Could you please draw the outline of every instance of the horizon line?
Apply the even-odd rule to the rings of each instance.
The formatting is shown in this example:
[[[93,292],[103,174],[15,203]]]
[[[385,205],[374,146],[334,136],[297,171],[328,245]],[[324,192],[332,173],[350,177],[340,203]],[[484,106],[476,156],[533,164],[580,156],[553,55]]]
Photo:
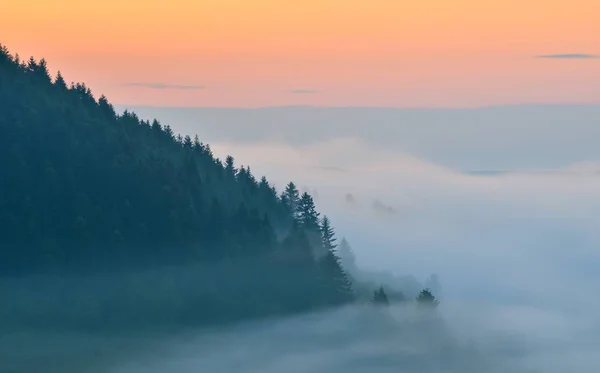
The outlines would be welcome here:
[[[115,106],[133,108],[153,108],[176,109],[201,109],[224,110],[257,110],[274,109],[297,108],[326,109],[377,109],[400,110],[471,110],[515,107],[546,107],[585,106],[600,106],[600,101],[596,102],[575,102],[571,103],[567,102],[527,103],[493,104],[488,105],[472,106],[403,106],[369,105],[280,105],[258,106],[198,106],[186,105],[182,106],[178,105],[167,106],[163,105],[139,104],[112,104]]]

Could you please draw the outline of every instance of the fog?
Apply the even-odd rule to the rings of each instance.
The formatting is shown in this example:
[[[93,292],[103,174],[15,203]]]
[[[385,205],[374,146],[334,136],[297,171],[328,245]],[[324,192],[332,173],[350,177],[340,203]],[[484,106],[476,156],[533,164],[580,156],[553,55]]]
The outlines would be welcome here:
[[[0,339],[0,361],[12,362],[13,371],[27,371],[33,362],[26,363],[19,342],[46,363],[47,372],[68,372],[67,356],[89,356],[88,363],[78,365],[90,371],[118,373],[157,372],[433,372],[596,372],[600,366],[600,302],[595,294],[600,282],[600,182],[600,109],[596,107],[521,107],[468,110],[394,112],[384,109],[334,109],[290,108],[238,111],[202,109],[140,109],[143,118],[151,113],[183,134],[198,134],[222,160],[228,153],[234,156],[237,166],[249,164],[255,176],[266,175],[280,192],[288,180],[314,195],[318,210],[330,216],[339,238],[345,236],[354,248],[360,267],[414,276],[422,283],[432,273],[438,273],[442,287],[439,315],[423,322],[410,307],[391,308],[388,315],[372,314],[358,307],[208,331],[189,330],[185,334],[164,336],[6,335]],[[395,118],[415,118],[394,127]],[[244,117],[254,125],[240,130]],[[330,121],[346,117],[351,124]],[[435,131],[447,120],[445,131]]]
[[[218,330],[191,330],[178,334],[136,334],[118,335],[96,334],[45,334],[37,333],[4,335],[0,340],[0,356],[5,372],[76,372],[149,373],[176,372],[189,373],[202,371],[254,373],[304,372],[432,372],[479,372],[499,373],[504,372],[596,372],[600,362],[597,353],[599,346],[597,316],[586,310],[569,315],[548,309],[525,306],[497,306],[447,301],[440,307],[438,315],[426,315],[410,306],[396,307],[382,311],[366,310],[358,306],[316,314],[235,326]]]
[[[540,310],[524,308],[485,309],[481,307],[463,308],[459,317],[450,306],[444,309],[449,315],[444,325],[434,318],[419,319],[414,310],[407,307],[391,309],[388,315],[371,315],[378,320],[360,319],[362,309],[344,309],[328,313],[293,318],[278,322],[241,327],[214,335],[209,334],[177,339],[159,356],[138,359],[116,369],[114,373],[161,372],[173,371],[192,372],[201,369],[228,372],[371,372],[530,372],[597,371],[598,361],[595,353],[598,343],[591,337],[594,332],[581,330],[582,325]]]
[[[358,137],[371,147],[405,152],[431,162],[463,171],[500,171],[520,169],[534,170],[561,167],[591,159],[600,160],[600,150],[596,140],[600,135],[600,105],[517,105],[468,109],[407,109],[344,107],[332,108],[306,107],[278,107],[257,109],[179,108],[119,106],[119,110],[132,109],[143,118],[157,118],[182,133],[199,134],[201,141],[210,143],[231,142],[238,144],[257,144],[265,141],[294,145],[308,145],[345,137]]]
[[[599,229],[597,217],[600,211],[600,175],[593,164],[576,165],[544,172],[518,172],[487,176],[470,175],[427,162],[410,155],[370,147],[359,139],[338,139],[302,148],[289,147],[279,144],[244,145],[234,144],[217,144],[212,148],[217,154],[236,153],[243,164],[252,164],[253,173],[271,175],[280,189],[286,180],[295,180],[303,189],[318,191],[318,206],[332,218],[339,234],[347,237],[354,246],[361,265],[414,274],[421,278],[433,271],[441,276],[446,295],[455,299],[516,300],[526,298],[528,302],[565,302],[557,299],[557,292],[573,297],[584,288],[594,288],[598,280],[594,263],[598,258]],[[345,171],[332,171],[315,167],[323,164],[336,166]],[[353,197],[348,203],[347,194]]]
[[[293,108],[276,118],[283,123],[283,118],[344,117],[350,123],[318,121],[295,127],[297,132],[310,132],[305,141],[294,141],[296,132],[287,135],[285,129],[274,129],[273,140],[251,142],[224,137],[211,148],[218,156],[233,154],[239,164],[249,164],[256,175],[266,174],[280,190],[289,179],[317,196],[318,208],[331,218],[339,235],[347,238],[354,247],[360,266],[416,276],[422,282],[429,273],[438,273],[442,284],[442,314],[450,319],[452,310],[472,320],[471,312],[480,313],[481,332],[493,329],[498,333],[516,333],[527,348],[523,353],[532,368],[548,371],[560,361],[570,370],[584,361],[585,348],[576,344],[587,339],[577,331],[593,330],[598,326],[600,304],[593,295],[600,282],[600,149],[588,139],[598,137],[600,118],[598,107],[522,107],[437,111],[370,109],[335,109]],[[548,332],[560,343],[534,343],[545,338]],[[587,360],[591,367],[600,367],[600,360]],[[420,121],[392,121],[413,116]],[[196,132],[202,133],[203,122],[200,116]],[[229,123],[224,115],[214,122]],[[458,320],[447,320],[450,325],[459,326]],[[256,131],[266,131],[262,125]],[[563,348],[565,355],[558,359]]]

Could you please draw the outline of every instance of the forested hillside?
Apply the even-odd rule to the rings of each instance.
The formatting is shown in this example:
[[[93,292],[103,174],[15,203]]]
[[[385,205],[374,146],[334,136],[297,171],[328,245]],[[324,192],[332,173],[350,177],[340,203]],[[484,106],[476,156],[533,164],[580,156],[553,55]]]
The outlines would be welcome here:
[[[257,179],[248,166],[237,166],[231,156],[223,160],[215,158],[209,146],[198,139],[174,134],[169,125],[142,120],[131,112],[118,113],[104,96],[96,98],[84,83],[67,83],[59,72],[55,79],[50,76],[45,60],[22,60],[0,45],[0,250],[0,274],[5,278],[34,275],[57,276],[89,276],[110,273],[143,273],[166,265],[198,268],[194,276],[172,275],[160,282],[172,284],[168,290],[154,288],[152,294],[167,292],[174,306],[166,305],[159,316],[169,315],[171,319],[186,318],[200,322],[291,312],[348,302],[354,299],[352,286],[335,253],[335,237],[328,218],[320,216],[309,193],[300,194],[292,182],[283,191],[277,192],[264,177]],[[128,299],[127,308],[118,302],[102,302],[100,295],[89,313],[104,321],[117,314],[122,318],[152,319],[139,296],[140,288],[151,283],[125,276],[109,290]],[[81,306],[71,282],[63,282],[55,291],[70,299],[71,312]]]

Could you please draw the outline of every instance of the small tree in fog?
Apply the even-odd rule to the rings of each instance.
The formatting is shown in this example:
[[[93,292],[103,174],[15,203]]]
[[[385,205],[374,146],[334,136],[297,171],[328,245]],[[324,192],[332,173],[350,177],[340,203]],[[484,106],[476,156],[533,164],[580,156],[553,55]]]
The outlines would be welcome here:
[[[355,266],[356,259],[355,255],[351,247],[346,238],[342,238],[340,242],[339,246],[337,250],[339,256],[341,260],[342,266],[347,270],[351,271],[355,269],[356,265]]]
[[[383,286],[379,286],[381,287],[375,291],[371,302],[373,305],[380,306],[389,306],[389,301],[387,296],[383,288]]]
[[[439,300],[434,296],[430,290],[431,289],[423,289],[416,298],[417,304],[420,306],[424,306],[434,308],[438,306],[439,302]]]

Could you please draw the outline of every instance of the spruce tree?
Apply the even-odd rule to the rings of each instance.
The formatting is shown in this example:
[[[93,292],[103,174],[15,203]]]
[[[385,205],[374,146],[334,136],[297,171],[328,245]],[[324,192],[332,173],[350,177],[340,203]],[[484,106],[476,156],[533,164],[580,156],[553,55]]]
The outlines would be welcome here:
[[[234,163],[234,159],[231,155],[227,155],[229,156],[226,156],[225,165],[225,171],[227,176],[231,178],[233,178],[235,175],[237,171],[235,168]]]
[[[262,191],[270,191],[271,189],[269,184],[265,176],[262,176],[259,182],[259,189]]]
[[[37,63],[33,56],[31,56],[28,61],[27,64],[27,66],[28,72],[33,73],[35,73],[38,67]]]
[[[60,71],[58,71],[54,82],[54,85],[60,89],[61,90],[67,90],[67,85]]]
[[[163,126],[163,131],[167,136],[170,140],[174,140],[175,138],[174,132],[170,126],[171,125],[167,125]]]
[[[343,266],[346,270],[353,271],[356,267],[356,258],[351,246],[344,236],[340,242],[340,244],[337,251]]]
[[[375,291],[371,302],[373,305],[380,306],[389,306],[389,301],[387,296],[383,288],[383,286],[379,286],[381,287]]]
[[[99,98],[98,103],[99,107],[102,113],[108,118],[112,119],[116,117],[116,113],[112,104],[108,102],[107,98],[103,95]]]
[[[162,134],[163,129],[160,123],[157,119],[153,119],[151,126],[152,131],[157,134],[159,135]]]
[[[352,283],[340,264],[339,259],[332,250],[328,250],[320,261],[320,266],[323,272],[323,278],[327,279],[324,286],[328,291],[328,299],[334,304],[340,304],[351,301],[354,296]]]
[[[298,210],[298,214],[300,223],[303,228],[308,231],[318,231],[320,227],[319,226],[319,217],[320,213],[317,212],[315,206],[313,199],[306,191],[301,195]]]
[[[293,219],[298,220],[299,218],[299,210],[300,198],[299,191],[296,186],[293,182],[289,182],[286,186],[284,191],[283,191],[281,196],[281,200],[285,207],[287,208]]]
[[[423,289],[416,298],[417,304],[420,306],[434,308],[438,306],[439,302],[429,289]]]
[[[321,228],[322,244],[323,248],[327,250],[332,251],[337,247],[334,230],[331,226],[330,221],[325,215],[321,221]]]
[[[36,75],[44,82],[50,82],[52,81],[47,64],[46,60],[43,57],[39,62],[36,71]]]
[[[188,150],[191,150],[193,146],[193,143],[191,137],[188,135],[187,134],[184,138],[183,143],[183,147]]]

